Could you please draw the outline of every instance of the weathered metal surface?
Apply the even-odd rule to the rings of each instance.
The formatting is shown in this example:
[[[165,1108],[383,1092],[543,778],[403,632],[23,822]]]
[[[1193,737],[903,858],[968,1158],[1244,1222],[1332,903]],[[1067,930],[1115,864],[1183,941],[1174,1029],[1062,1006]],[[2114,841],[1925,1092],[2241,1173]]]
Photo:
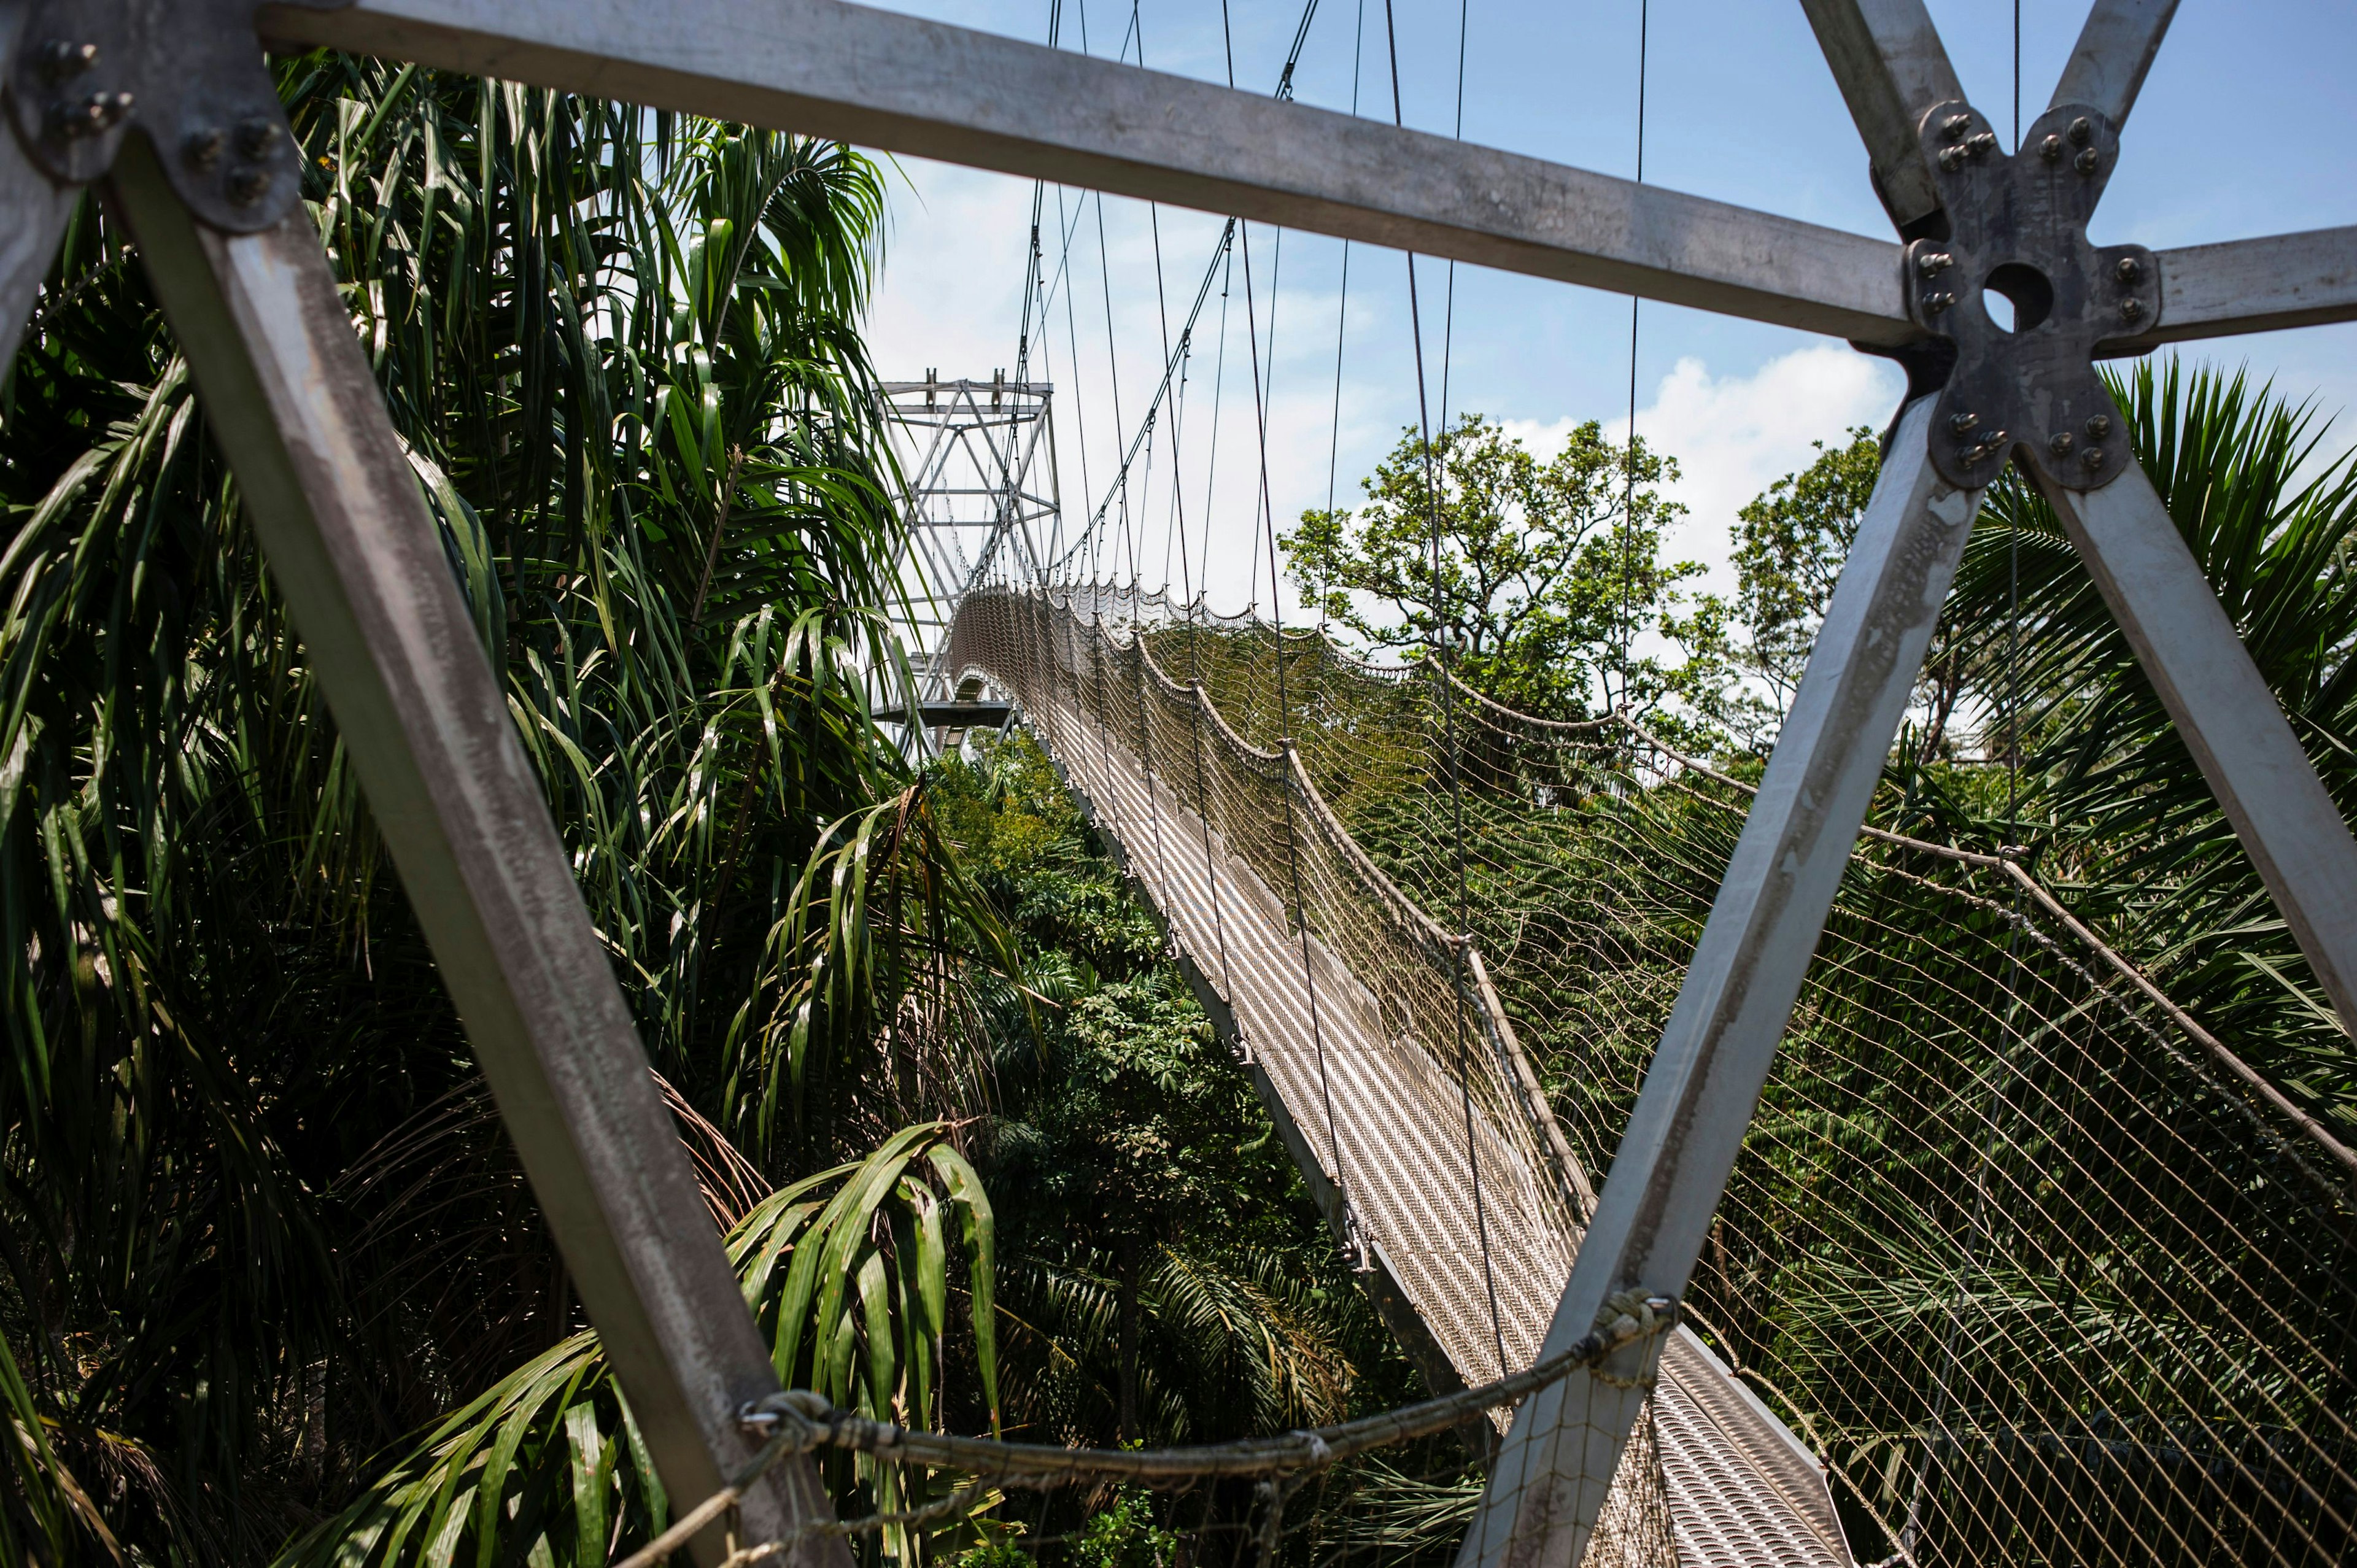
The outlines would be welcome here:
[[[129,142],[115,166],[114,188],[199,385],[210,430],[223,450],[380,827],[558,1245],[673,1498],[694,1500],[712,1492],[754,1452],[734,1420],[743,1402],[774,1392],[778,1384],[698,1192],[462,596],[307,215],[253,235],[222,236],[195,224],[143,139]],[[746,1503],[745,1530],[770,1533],[828,1510],[813,1469],[800,1461],[774,1471]],[[839,1539],[802,1548],[809,1568],[849,1563]],[[718,1558],[717,1530],[698,1547],[705,1562]]]
[[[59,242],[80,192],[78,188],[55,182],[31,159],[15,135],[0,130],[0,382],[5,382],[45,275],[56,254]],[[8,74],[27,6],[23,0],[0,0],[0,81]]]
[[[1685,1289],[1904,710],[1979,501],[1979,490],[1952,487],[1928,458],[1932,402],[1920,399],[1903,413],[1794,702],[1717,896],[1544,1343],[1544,1354],[1563,1350],[1589,1332],[1608,1296],[1626,1287],[1674,1297]],[[1578,1562],[1640,1402],[1635,1391],[1582,1374],[1532,1396],[1517,1416],[1458,1562],[1461,1568],[1570,1568]],[[1644,1373],[1640,1357],[1625,1352],[1604,1370],[1624,1380]]]
[[[2079,490],[2109,483],[2133,463],[2117,410],[2090,362],[2098,342],[2111,332],[2159,318],[2160,279],[2150,252],[2139,245],[2093,247],[2084,231],[2118,156],[2117,136],[2103,114],[2077,104],[2050,110],[2031,126],[2020,150],[2007,157],[1986,118],[1960,101],[1938,105],[1926,117],[1920,138],[1942,193],[1951,231],[1945,239],[1918,239],[1909,248],[1910,305],[1919,323],[1955,343],[1958,360],[1942,392],[1931,435],[1933,460],[1951,485],[1986,487],[2017,452],[2048,483]],[[1993,293],[2010,301],[2012,326],[2001,326],[1987,306]]]
[[[1929,107],[1964,96],[1939,35],[1921,0],[1802,0],[1802,5],[1867,149],[1876,190],[1901,235],[1910,238],[1939,210],[1941,197],[1920,150],[1916,134]]]
[[[298,204],[301,161],[252,27],[255,0],[36,0],[5,81],[11,122],[33,157],[60,182],[86,183],[104,174],[134,125],[151,137],[174,188],[208,225],[231,232],[254,232],[275,224]],[[349,0],[288,0],[296,6],[332,7]]]
[[[785,129],[1272,222],[1880,344],[1920,338],[1901,302],[1895,244],[1405,129],[950,26],[825,0],[366,0],[335,14],[265,7],[271,35]]]
[[[2108,118],[2115,129],[2124,126],[2175,12],[2179,0],[2096,0],[2050,102],[2050,107],[2085,104]]]
[[[2357,319],[2357,225],[2161,251],[2155,256],[2162,282],[2162,317],[2155,331],[2112,338],[2103,348],[2106,354],[2139,353],[2166,343]]]
[[[2357,1020],[2357,843],[2298,744],[2285,716],[2147,476],[2133,463],[2118,483],[2089,494],[2050,486],[2047,491],[2073,542],[2342,1021]]]

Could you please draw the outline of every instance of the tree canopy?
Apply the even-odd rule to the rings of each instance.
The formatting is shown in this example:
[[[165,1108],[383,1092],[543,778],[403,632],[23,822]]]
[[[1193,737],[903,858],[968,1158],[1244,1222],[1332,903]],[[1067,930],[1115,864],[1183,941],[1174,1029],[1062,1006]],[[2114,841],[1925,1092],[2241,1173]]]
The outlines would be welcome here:
[[[1681,586],[1702,574],[1698,564],[1661,559],[1662,534],[1685,510],[1662,492],[1679,477],[1675,461],[1638,438],[1616,446],[1594,420],[1573,428],[1555,456],[1543,459],[1499,424],[1469,412],[1427,444],[1413,426],[1361,485],[1368,499],[1359,509],[1309,510],[1280,541],[1290,578],[1320,617],[1372,647],[1423,657],[1444,646],[1455,672],[1500,702],[1544,715],[1580,715],[1614,702],[1647,706],[1694,683],[1692,659],[1672,661],[1633,647],[1647,637],[1697,648],[1708,644],[1718,613],[1710,604],[1688,606]]]

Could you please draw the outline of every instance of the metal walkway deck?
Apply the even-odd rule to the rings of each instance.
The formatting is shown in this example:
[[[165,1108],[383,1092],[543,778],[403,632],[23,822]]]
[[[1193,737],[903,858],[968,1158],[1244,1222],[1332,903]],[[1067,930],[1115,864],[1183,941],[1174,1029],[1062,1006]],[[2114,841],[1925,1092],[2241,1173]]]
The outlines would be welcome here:
[[[1466,1101],[1431,1051],[1415,1040],[1387,1037],[1374,997],[1327,946],[1291,929],[1284,899],[1109,727],[1078,706],[1071,682],[1025,678],[1028,659],[971,628],[954,643],[961,671],[971,668],[1016,698],[1027,720],[1160,914],[1195,987],[1224,1035],[1243,1048],[1264,1101],[1336,1234],[1359,1251],[1380,1310],[1437,1391],[1488,1380],[1534,1359],[1571,1265],[1570,1249],[1539,1187],[1544,1175],[1485,1116],[1474,1115],[1469,1160]],[[1684,1327],[1667,1345],[1655,1412],[1663,1483],[1681,1563],[1694,1568],[1764,1564],[1850,1568],[1822,1465]]]

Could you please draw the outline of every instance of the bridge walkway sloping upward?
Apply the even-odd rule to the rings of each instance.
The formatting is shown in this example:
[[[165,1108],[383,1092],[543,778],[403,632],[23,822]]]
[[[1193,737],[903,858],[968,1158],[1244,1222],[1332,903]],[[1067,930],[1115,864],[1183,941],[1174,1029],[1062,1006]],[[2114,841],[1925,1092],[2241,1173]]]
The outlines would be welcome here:
[[[1245,1056],[1267,1107],[1337,1235],[1354,1254],[1387,1321],[1438,1391],[1488,1380],[1535,1359],[1575,1253],[1587,1193],[1493,1004],[1463,981],[1448,939],[1351,844],[1289,754],[1261,751],[1238,737],[1198,690],[1174,682],[1139,645],[1036,591],[970,594],[955,611],[946,666],[1006,692],[1157,908],[1207,1009]],[[1653,1444],[1631,1444],[1587,1562],[1846,1567],[1850,1561],[1821,1465],[1688,1330],[1668,1341],[1653,1404]],[[1308,935],[1291,915],[1308,909]]]

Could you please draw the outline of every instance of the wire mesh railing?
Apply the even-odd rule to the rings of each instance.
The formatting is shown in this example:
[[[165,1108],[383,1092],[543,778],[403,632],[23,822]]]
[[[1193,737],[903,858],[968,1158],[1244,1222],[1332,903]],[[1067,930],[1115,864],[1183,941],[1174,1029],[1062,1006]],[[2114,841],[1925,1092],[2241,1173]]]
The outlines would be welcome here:
[[[2244,1066],[2006,857],[1877,833],[1858,846],[1684,1305],[1719,1348],[1832,1466],[1858,1546],[1914,1562],[2330,1563],[2357,1551],[2357,1168],[2330,1130]],[[1459,690],[1457,710],[1475,937],[1579,1160],[1602,1180],[1742,823],[1749,789],[1617,717],[1569,725],[1526,718]],[[1426,908],[1447,907],[1456,874],[1430,682],[1415,670],[1369,668],[1311,637],[1284,640],[1296,749],[1361,846]],[[1156,647],[1192,637],[1211,701],[1253,735],[1281,643],[1266,628],[1149,631]]]
[[[2072,917],[2065,902],[2007,857],[1869,830],[1853,860],[1682,1312],[1829,1466],[1857,1554],[1921,1564],[2020,1562],[2320,1564],[2348,1561],[2357,1538],[2357,1155]],[[1046,655],[1055,668],[1003,672],[1037,694],[1059,682],[1075,701],[1027,715],[1064,757],[1111,746],[1146,761],[1271,888],[1300,887],[1286,908],[1349,972],[1329,979],[1422,1049],[1504,1140],[1495,1168],[1555,1174],[1521,1199],[1573,1245],[1588,1181],[1601,1184],[1747,811],[1750,787],[1615,715],[1572,725],[1521,716],[1459,688],[1455,717],[1473,943],[1463,947],[1420,911],[1452,908],[1457,870],[1432,680],[1419,667],[1368,665],[1322,640],[1125,592],[996,590],[969,599],[961,625],[991,624],[998,664]],[[1177,853],[1170,822],[1114,823],[1132,854]],[[1378,1178],[1335,1131],[1332,1158],[1344,1187]],[[1494,1326],[1505,1365],[1527,1356],[1534,1323]],[[1478,1054],[1451,1051],[1458,1019],[1494,1015]]]
[[[1431,1377],[1475,1384],[1536,1357],[1577,1238],[1577,1194],[1544,1147],[1535,1077],[1510,1067],[1511,1029],[1481,1004],[1479,959],[1392,886],[1349,837],[1286,747],[1249,745],[1194,688],[1168,672],[1134,631],[1163,607],[1105,594],[1054,597],[999,592],[968,596],[953,635],[958,668],[981,667],[1024,697],[1028,720],[1097,810],[1217,995],[1233,1011],[1275,1111],[1290,1106],[1296,1156],[1330,1196],[1329,1216],[1384,1300],[1407,1309],[1385,1315]],[[1599,1565],[1674,1560],[1649,1423],[1621,1474],[1588,1561]],[[1477,1454],[1454,1473],[1415,1481],[1426,1529],[1367,1528],[1352,1541],[1455,1540],[1480,1490]],[[1502,1251],[1488,1246],[1490,1227],[1511,1240]]]

